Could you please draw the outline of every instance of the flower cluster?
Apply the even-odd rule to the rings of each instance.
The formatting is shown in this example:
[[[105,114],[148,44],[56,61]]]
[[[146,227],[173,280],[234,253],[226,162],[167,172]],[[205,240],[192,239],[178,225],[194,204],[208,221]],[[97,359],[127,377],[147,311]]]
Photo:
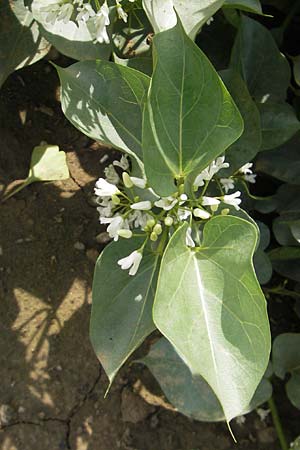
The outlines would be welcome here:
[[[144,236],[145,240],[141,248],[137,249],[127,257],[119,260],[118,264],[125,270],[129,269],[129,275],[135,275],[142,259],[143,250],[149,241],[156,245],[162,238],[166,241],[183,220],[189,223],[186,236],[186,245],[192,247],[199,245],[201,223],[215,214],[228,214],[230,210],[228,206],[232,207],[236,210],[240,209],[241,200],[241,191],[236,191],[230,194],[229,190],[234,189],[235,180],[241,179],[253,183],[256,175],[251,171],[252,163],[247,163],[229,178],[221,178],[216,175],[220,170],[230,167],[223,156],[216,159],[196,177],[193,186],[193,192],[189,197],[184,191],[184,184],[179,185],[177,191],[173,195],[166,197],[159,197],[149,185],[145,177],[136,177],[131,175],[129,158],[123,155],[120,160],[116,160],[105,168],[105,178],[100,178],[96,183],[95,192],[101,224],[106,224],[109,236],[116,241],[120,238],[129,239],[134,236]],[[210,182],[212,182],[212,191],[214,195],[207,195]]]
[[[109,44],[110,40],[107,31],[107,26],[110,25],[110,10],[106,0],[96,12],[89,1],[81,0],[54,0],[48,5],[41,8],[42,12],[46,13],[45,21],[54,25],[56,21],[61,21],[66,24],[71,21],[72,21],[79,26],[81,22],[86,23],[92,39],[96,42]],[[127,14],[120,3],[124,0],[116,0],[116,9],[118,17],[127,23]],[[127,0],[132,3],[136,0]]]

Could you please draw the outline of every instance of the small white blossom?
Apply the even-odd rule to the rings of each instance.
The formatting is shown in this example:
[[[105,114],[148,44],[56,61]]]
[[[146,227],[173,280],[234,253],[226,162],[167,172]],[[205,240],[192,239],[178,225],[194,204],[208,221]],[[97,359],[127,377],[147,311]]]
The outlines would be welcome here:
[[[238,171],[241,173],[246,175],[247,174],[252,174],[253,172],[251,168],[253,167],[253,163],[247,163],[241,167]]]
[[[122,270],[126,270],[130,269],[129,271],[129,275],[133,276],[137,273],[140,263],[142,259],[142,254],[140,251],[136,250],[126,257],[119,260],[118,261],[118,265],[120,265]]]
[[[189,247],[195,247],[195,244],[192,238],[192,231],[191,227],[188,227],[187,231],[186,232],[186,245]]]
[[[221,201],[214,197],[203,196],[202,199],[201,204],[204,206],[206,206],[219,205]]]
[[[119,176],[114,167],[111,163],[109,166],[104,169],[104,172],[106,177],[106,181],[107,181],[112,184],[116,185],[118,184],[120,180]]]
[[[145,189],[147,181],[143,178],[134,177],[130,177],[133,184],[137,187],[143,189]]]
[[[102,178],[99,178],[96,183],[95,186],[96,186],[94,190],[96,195],[101,197],[110,196],[111,196],[120,192],[119,191],[117,187],[113,184],[109,183],[109,182]]]
[[[108,224],[109,222],[109,226],[107,227],[107,231],[110,237],[117,241],[119,237],[119,233],[118,235],[119,230],[124,229],[128,229],[129,227],[128,223],[124,220],[122,216],[117,215],[117,216],[112,217],[110,218],[100,217],[100,223],[104,224]]]
[[[236,191],[235,193],[228,195],[223,196],[222,199],[224,203],[234,206],[235,209],[238,210],[240,209],[239,206],[242,200],[239,198],[241,194],[241,192],[240,191]]]
[[[216,173],[222,169],[223,168],[228,168],[230,164],[225,162],[225,157],[223,156],[219,157],[215,160],[197,176],[193,184],[195,188],[203,186],[205,181],[210,181]]]
[[[99,202],[98,198],[96,202],[100,205],[97,209],[99,213],[100,217],[111,217],[113,213],[112,214],[112,210],[114,206],[111,200],[111,197],[102,197],[101,200],[103,201]]]
[[[256,181],[256,176],[258,175],[254,174],[247,174],[242,178],[246,179],[244,180],[250,183],[253,183],[253,185]]]
[[[131,204],[130,208],[134,210],[139,210],[144,211],[151,210],[152,206],[151,202],[149,201],[142,201],[140,202],[139,202]]]
[[[96,15],[95,11],[89,3],[84,3],[84,4],[78,7],[77,9],[78,13],[76,17],[76,21],[79,22],[85,22]]]
[[[184,221],[185,220],[191,216],[191,211],[186,208],[178,208],[177,214],[177,218],[178,217],[180,221]]]
[[[207,211],[203,209],[197,208],[196,207],[193,211],[193,215],[198,218],[204,219],[209,219],[211,216],[211,214]]]
[[[117,3],[117,11],[118,17],[124,21],[126,24],[127,22],[127,20],[128,16],[126,12],[125,12],[120,4],[121,3]]]
[[[102,5],[100,9],[92,19],[93,19],[93,23],[95,28],[95,40],[100,43],[104,43],[108,44],[110,42],[106,27],[110,24],[109,14],[109,10],[106,0],[103,5]]]
[[[171,196],[167,197],[163,197],[159,200],[154,202],[155,206],[156,206],[163,209],[167,211],[171,210],[178,202],[178,199],[174,198]]]
[[[116,160],[113,161],[113,165],[121,168],[125,171],[127,171],[129,168],[129,163],[128,159],[126,155],[122,155],[120,161]]]
[[[129,215],[128,220],[131,225],[132,223],[135,228],[139,228],[139,227],[143,229],[146,227],[148,220],[152,219],[152,216],[146,213],[139,210],[135,210],[132,214]]]
[[[257,411],[258,416],[259,416],[261,421],[264,422],[269,414],[270,414],[270,409],[257,408],[256,413]]]
[[[230,178],[222,178],[221,177],[220,182],[226,193],[228,193],[229,190],[234,189],[234,181]]]

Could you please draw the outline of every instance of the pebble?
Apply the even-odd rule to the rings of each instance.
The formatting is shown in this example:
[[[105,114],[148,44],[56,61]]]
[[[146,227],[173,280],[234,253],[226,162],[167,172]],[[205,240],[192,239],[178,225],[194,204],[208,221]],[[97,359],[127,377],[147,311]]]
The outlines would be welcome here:
[[[257,432],[257,437],[259,442],[263,444],[271,444],[277,441],[277,437],[275,429],[276,428],[271,427],[267,427],[267,428],[262,429]]]
[[[1,245],[0,246],[0,256],[4,255],[3,254],[3,249]]]
[[[74,247],[76,250],[83,251],[85,250],[85,245],[81,242],[77,241],[74,245]]]
[[[95,238],[96,242],[100,244],[105,244],[107,243],[112,239],[108,236],[110,235],[106,232],[102,232],[98,234]]]
[[[14,411],[12,407],[6,404],[2,404],[0,407],[0,428],[8,425],[14,421]]]
[[[91,248],[87,250],[86,253],[87,258],[94,263],[97,261],[99,254],[99,252],[95,249]]]

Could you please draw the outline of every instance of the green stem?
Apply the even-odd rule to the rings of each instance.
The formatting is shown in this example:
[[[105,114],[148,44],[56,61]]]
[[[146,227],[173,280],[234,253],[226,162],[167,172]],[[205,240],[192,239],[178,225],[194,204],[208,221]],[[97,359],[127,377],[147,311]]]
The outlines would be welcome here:
[[[27,186],[33,182],[31,178],[26,179],[24,182],[19,185],[9,193],[6,196],[5,193],[2,199],[2,202],[4,202],[10,198],[18,192],[20,191]]]
[[[289,450],[289,449],[284,433],[281,422],[275,402],[273,397],[271,397],[268,402],[268,403],[271,413],[273,421],[276,431],[281,447],[282,450]]]

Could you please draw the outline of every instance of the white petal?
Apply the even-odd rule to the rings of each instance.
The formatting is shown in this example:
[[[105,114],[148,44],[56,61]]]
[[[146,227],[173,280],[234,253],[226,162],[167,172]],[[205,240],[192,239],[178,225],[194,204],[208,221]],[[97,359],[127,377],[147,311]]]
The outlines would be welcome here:
[[[203,195],[201,204],[204,206],[218,205],[220,202],[219,200],[213,197],[210,197],[204,196]]]
[[[131,209],[135,210],[139,210],[144,211],[151,210],[152,206],[150,201],[140,201],[142,202],[138,202],[131,205]]]

